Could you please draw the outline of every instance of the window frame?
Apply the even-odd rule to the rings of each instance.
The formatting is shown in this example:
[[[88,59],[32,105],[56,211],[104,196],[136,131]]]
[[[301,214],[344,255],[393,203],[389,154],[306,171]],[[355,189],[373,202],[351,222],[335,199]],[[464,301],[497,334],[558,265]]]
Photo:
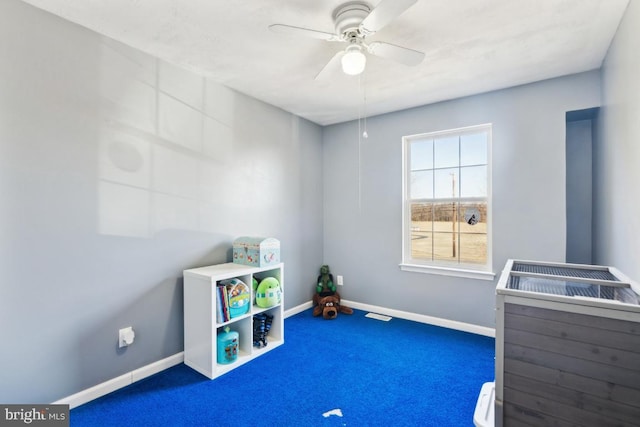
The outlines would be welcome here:
[[[407,271],[488,280],[494,280],[495,274],[492,270],[492,167],[492,123],[471,126],[404,136],[402,140],[402,259],[400,265],[401,270]],[[481,132],[487,132],[487,159],[486,163],[487,171],[487,192],[486,196],[487,216],[486,225],[487,229],[486,264],[476,264],[438,260],[424,260],[412,258],[411,253],[411,205],[423,201],[427,203],[441,199],[430,198],[420,199],[411,199],[410,195],[411,171],[411,156],[410,145],[413,141],[421,139],[434,139],[446,137],[459,137],[465,134],[471,134]],[[454,198],[459,204],[479,200],[479,197],[461,197],[458,191],[458,196]],[[460,161],[456,167],[460,170]],[[459,236],[459,231],[455,233]]]

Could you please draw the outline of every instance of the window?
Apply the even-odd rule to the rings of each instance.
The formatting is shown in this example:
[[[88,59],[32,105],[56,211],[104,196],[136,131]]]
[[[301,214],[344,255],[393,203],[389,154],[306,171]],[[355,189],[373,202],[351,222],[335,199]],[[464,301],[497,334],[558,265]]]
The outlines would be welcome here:
[[[490,231],[490,175],[489,153],[491,142],[491,125],[481,125],[467,128],[403,137],[404,158],[403,175],[403,270],[424,271],[490,279],[494,276],[491,272]]]

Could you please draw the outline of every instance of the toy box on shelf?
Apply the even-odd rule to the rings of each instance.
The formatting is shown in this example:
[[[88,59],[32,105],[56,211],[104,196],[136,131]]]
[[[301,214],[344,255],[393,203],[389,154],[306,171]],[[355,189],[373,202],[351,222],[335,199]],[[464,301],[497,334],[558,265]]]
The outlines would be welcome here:
[[[262,267],[280,264],[280,241],[274,238],[254,237],[245,237],[238,237],[233,244],[233,262],[235,263],[253,266]]]

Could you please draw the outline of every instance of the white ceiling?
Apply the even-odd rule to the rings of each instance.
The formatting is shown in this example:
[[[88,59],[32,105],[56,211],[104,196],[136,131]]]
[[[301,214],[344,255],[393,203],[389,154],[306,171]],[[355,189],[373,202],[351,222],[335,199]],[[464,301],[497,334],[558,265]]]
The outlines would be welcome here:
[[[375,57],[368,56],[367,68],[361,77],[349,77],[340,72],[325,81],[313,80],[316,75],[343,44],[274,33],[267,28],[270,24],[281,23],[334,33],[332,13],[345,0],[22,0],[28,3],[167,61],[198,72],[234,89],[322,125],[357,119],[362,112],[365,88],[367,115],[374,115],[459,97],[599,68],[626,8],[629,0],[421,0],[367,41],[379,40],[425,52],[426,58],[419,66],[409,67]],[[369,4],[374,8],[380,0],[370,0]]]

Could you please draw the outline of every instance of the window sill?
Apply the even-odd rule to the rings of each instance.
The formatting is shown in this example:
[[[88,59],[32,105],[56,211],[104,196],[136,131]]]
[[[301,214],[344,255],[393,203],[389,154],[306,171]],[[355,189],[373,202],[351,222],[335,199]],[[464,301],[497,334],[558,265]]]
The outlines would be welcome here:
[[[430,266],[411,264],[400,264],[400,269],[404,271],[432,274],[448,276],[468,278],[491,281],[495,279],[495,273],[490,271],[470,270],[458,268],[435,266]]]

